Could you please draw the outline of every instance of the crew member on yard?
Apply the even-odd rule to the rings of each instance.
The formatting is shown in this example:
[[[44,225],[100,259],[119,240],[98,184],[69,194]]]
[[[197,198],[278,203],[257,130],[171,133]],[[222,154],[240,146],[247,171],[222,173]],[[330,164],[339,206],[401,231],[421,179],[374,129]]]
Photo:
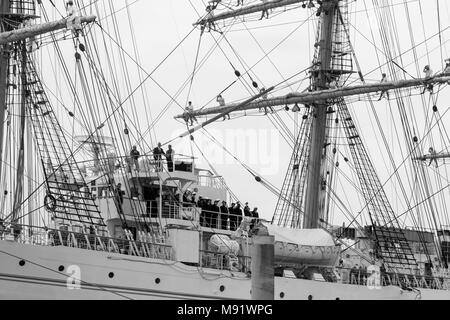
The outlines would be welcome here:
[[[443,72],[443,75],[446,76],[450,76],[450,58],[445,60],[446,66]],[[450,85],[450,81],[449,81],[446,83]]]
[[[262,12],[261,18],[258,20],[262,20],[265,16],[267,20],[269,17],[269,13],[268,9],[263,9]],[[266,0],[261,0],[261,1],[263,4],[264,5],[268,3],[270,1]]]
[[[446,75],[450,75],[450,58],[445,60],[446,66],[443,73]]]
[[[261,100],[266,100],[268,99],[268,95],[265,88],[261,88],[260,93],[263,94],[261,98],[263,99]],[[268,113],[267,107],[263,107],[265,112],[265,115],[269,114]],[[272,113],[273,112],[274,112],[273,108],[271,107],[269,107]],[[261,111],[261,107],[259,110]]]
[[[223,95],[218,95],[216,101],[220,104],[218,105],[222,107],[226,105],[225,100],[222,96]],[[230,116],[231,115],[228,114],[224,115],[223,120],[224,122],[228,116],[228,120],[230,120]]]
[[[425,74],[425,79],[428,80],[433,76],[433,72],[429,65],[426,65],[423,71]],[[432,95],[433,91],[433,84],[429,83],[426,83],[424,87],[424,89],[422,93],[423,94],[428,90]]]
[[[437,157],[436,159],[437,154],[433,147],[431,147],[430,146],[429,151],[431,157],[429,165],[430,167],[432,163],[435,162],[436,169],[438,166]]]
[[[220,4],[221,0],[213,0],[209,1],[210,5],[213,10],[216,9],[219,4]]]
[[[216,26],[214,22],[214,21],[209,20],[212,19],[214,16],[214,11],[213,13],[214,8],[210,6],[207,6],[206,9],[207,15],[206,13],[205,20],[207,20],[208,32],[212,31],[210,30],[212,29],[216,31]]]
[[[66,3],[66,12],[68,16],[67,19],[67,29],[71,29],[75,34],[77,38],[82,29],[81,28],[81,20],[78,14],[78,11],[75,6],[73,1],[72,0],[68,0]]]
[[[190,102],[189,100],[188,105],[185,110],[185,121],[188,122],[190,121],[190,126],[192,126],[194,125],[193,121],[196,120],[194,121],[198,122],[194,114],[193,115],[194,109],[194,108],[191,101]]]
[[[382,99],[385,94],[386,94],[387,99],[389,100],[389,94],[388,90],[382,90],[382,91],[378,100],[379,102]],[[380,82],[382,84],[387,82],[387,77],[386,73],[383,73],[382,76],[382,78]]]

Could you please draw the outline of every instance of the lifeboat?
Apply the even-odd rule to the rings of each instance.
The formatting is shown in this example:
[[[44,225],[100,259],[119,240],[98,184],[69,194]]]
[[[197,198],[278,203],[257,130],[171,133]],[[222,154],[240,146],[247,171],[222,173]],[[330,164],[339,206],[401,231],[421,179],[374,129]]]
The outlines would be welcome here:
[[[275,263],[279,265],[290,265],[295,264],[317,266],[334,266],[338,260],[341,249],[340,245],[336,244],[332,236],[324,230],[320,229],[294,229],[284,228],[268,224],[263,224],[267,228],[269,235],[275,236],[275,244],[274,255]]]

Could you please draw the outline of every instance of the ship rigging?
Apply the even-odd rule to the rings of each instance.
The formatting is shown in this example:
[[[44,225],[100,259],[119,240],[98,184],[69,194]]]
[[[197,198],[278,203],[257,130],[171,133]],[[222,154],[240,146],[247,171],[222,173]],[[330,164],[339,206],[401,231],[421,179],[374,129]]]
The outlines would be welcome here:
[[[275,259],[282,277],[311,280],[317,286],[317,279],[344,284],[345,267],[337,262],[349,251],[365,263],[380,265],[388,282],[404,288],[446,288],[439,275],[445,274],[450,256],[448,233],[449,218],[446,214],[448,179],[439,164],[447,162],[449,141],[445,125],[447,110],[441,110],[441,96],[450,81],[449,68],[433,73],[430,69],[428,41],[439,38],[442,62],[445,30],[439,19],[438,32],[416,44],[407,4],[410,45],[406,51],[401,48],[392,13],[394,2],[373,0],[371,10],[380,32],[378,39],[370,25],[370,39],[362,35],[375,48],[376,69],[367,72],[358,53],[351,15],[358,14],[354,0],[302,0],[253,1],[236,7],[225,1],[211,1],[188,33],[150,73],[143,67],[128,2],[120,9],[110,0],[103,4],[68,1],[62,6],[22,0],[10,0],[1,2],[0,119],[0,185],[6,190],[2,199],[2,237],[17,244],[81,249],[79,261],[87,261],[86,251],[109,253],[107,266],[117,268],[107,274],[111,282],[125,267],[125,259],[142,259],[154,269],[177,265],[171,272],[196,273],[200,278],[185,277],[192,287],[196,281],[228,279],[226,285],[220,285],[218,294],[229,294],[228,285],[238,291],[238,283],[249,279],[251,235],[266,232],[277,235]],[[291,153],[284,180],[279,187],[253,169],[207,131],[217,121],[260,114],[271,121],[286,141]],[[295,10],[304,10],[306,19],[298,25],[315,24],[311,65],[290,68],[289,75],[283,75],[270,58],[272,51],[265,51],[246,24],[251,21],[269,20]],[[270,221],[242,213],[238,199],[196,140],[201,134],[234,158],[250,177],[278,198]],[[203,107],[194,109],[191,102],[200,70],[214,51],[221,53],[234,78],[219,91]],[[156,73],[188,38],[199,34],[192,71],[175,94],[157,79]],[[388,175],[381,178],[358,115],[359,102],[365,102],[380,150],[386,153],[384,160]],[[231,42],[231,31],[238,25],[243,26],[264,53],[264,57],[253,64],[248,63]],[[172,105],[178,108],[173,114],[186,130],[159,146],[155,128]],[[150,82],[170,100],[155,118],[146,85]],[[282,81],[274,81],[272,77],[261,80],[254,68],[262,60],[269,60],[281,76]],[[387,136],[377,109],[383,106],[389,108],[394,134]],[[187,155],[163,150],[166,146],[183,141],[187,136],[191,152]],[[52,47],[55,64],[42,64],[37,56],[42,47]],[[127,15],[130,42],[125,46],[118,16],[122,10]],[[337,210],[351,222],[337,231],[332,218]],[[357,209],[352,208],[342,181],[347,181],[359,202]],[[249,95],[225,101],[223,97],[240,85]],[[352,245],[344,241],[356,227],[359,236]],[[196,154],[204,158],[210,168],[204,169],[197,166]],[[202,46],[208,36],[213,46],[202,56]],[[363,281],[350,272],[350,283],[361,285]],[[383,75],[381,81],[369,79],[375,71]],[[422,105],[424,122],[418,120],[418,105]],[[283,115],[294,122],[294,130],[284,122]],[[425,47],[426,58],[419,57],[418,48]],[[56,79],[54,84],[44,80],[50,73]],[[413,232],[405,228],[406,221],[418,229]],[[210,295],[205,286],[196,297]],[[157,278],[142,291],[162,282]],[[127,278],[138,288],[131,271]],[[23,268],[29,260],[23,258],[19,264]],[[426,60],[428,65],[422,70],[420,64]],[[179,295],[188,294],[187,285]],[[387,140],[396,137],[397,144]]]

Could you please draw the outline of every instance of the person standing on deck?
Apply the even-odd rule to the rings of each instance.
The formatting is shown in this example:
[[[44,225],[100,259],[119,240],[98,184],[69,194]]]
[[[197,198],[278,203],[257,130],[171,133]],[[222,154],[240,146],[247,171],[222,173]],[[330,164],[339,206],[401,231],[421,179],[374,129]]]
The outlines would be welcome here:
[[[139,161],[140,153],[137,149],[137,146],[133,146],[131,151],[130,152],[130,161],[129,172],[131,172],[131,169],[134,164],[136,171],[139,171]]]
[[[237,219],[237,223],[236,228],[240,228],[239,227],[241,224],[243,217],[243,213],[242,211],[240,202],[238,201],[236,204],[234,211],[235,214]]]
[[[168,149],[165,154],[166,156],[167,163],[168,169],[169,172],[173,172],[174,170],[173,162],[175,151],[173,150],[171,144],[170,146],[169,144]]]
[[[229,219],[230,221],[229,226],[231,231],[235,231],[237,228],[237,218],[235,214],[235,203],[232,203],[230,207],[228,209],[229,215]]]
[[[386,94],[387,100],[389,100],[389,92],[386,90],[382,90],[382,91],[378,100],[379,102],[382,99],[385,94]],[[382,84],[387,82],[387,77],[386,73],[383,73],[382,76],[382,78],[380,82]]]
[[[245,202],[244,212],[244,216],[247,217],[251,217],[251,213],[250,208],[248,205],[248,201],[246,204]]]
[[[162,170],[162,155],[165,155],[165,153],[163,149],[161,147],[161,143],[158,143],[158,145],[153,151],[153,156],[156,163],[156,170],[157,172],[161,172]]]
[[[222,201],[222,205],[220,206],[221,220],[221,227],[223,230],[227,230],[229,227],[228,223],[229,217],[229,212],[226,201]]]
[[[210,212],[211,220],[211,228],[216,229],[218,228],[218,224],[220,213],[220,209],[219,205],[220,199],[216,199],[211,207],[211,214]]]
[[[251,213],[250,212],[252,219],[250,226],[250,230],[253,230],[256,225],[257,225],[259,218],[258,208],[256,206]]]

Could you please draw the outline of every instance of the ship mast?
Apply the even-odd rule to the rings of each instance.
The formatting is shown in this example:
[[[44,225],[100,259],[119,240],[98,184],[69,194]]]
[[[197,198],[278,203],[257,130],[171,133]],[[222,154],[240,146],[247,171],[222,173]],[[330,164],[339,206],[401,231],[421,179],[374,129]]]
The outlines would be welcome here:
[[[307,185],[305,203],[305,212],[303,224],[303,229],[316,229],[319,225],[319,220],[323,218],[323,212],[319,212],[319,203],[321,180],[322,182],[321,172],[326,131],[327,111],[327,103],[323,102],[317,104],[313,104],[314,112],[314,118],[312,123],[311,140],[311,151],[309,161],[309,170],[306,183]],[[319,91],[327,88],[331,80],[330,76],[332,52],[333,28],[333,22],[338,6],[338,0],[330,0],[322,2],[323,10],[328,14],[322,14],[320,23],[321,37],[319,44],[320,48],[319,51],[318,70],[314,70],[312,80],[312,91]]]
[[[215,117],[207,121],[208,124],[221,117],[216,115],[222,115],[234,112],[265,109],[271,107],[299,104],[307,105],[312,107],[312,124],[309,138],[311,145],[309,159],[307,163],[308,170],[306,178],[305,203],[303,228],[319,228],[319,221],[324,218],[324,207],[320,205],[320,198],[321,187],[324,177],[320,176],[324,167],[324,148],[327,131],[327,113],[329,107],[343,101],[344,97],[367,95],[399,89],[418,88],[428,84],[445,84],[450,82],[450,74],[439,74],[429,78],[419,78],[370,84],[365,83],[358,85],[331,88],[330,83],[339,79],[339,75],[349,72],[344,65],[335,65],[334,56],[344,52],[333,52],[334,48],[339,40],[335,39],[337,32],[342,32],[339,28],[339,22],[348,38],[345,22],[342,18],[341,6],[342,0],[328,0],[319,2],[320,8],[319,34],[316,45],[317,49],[314,64],[311,68],[311,85],[306,92],[293,92],[283,96],[277,96],[252,101],[248,100],[243,103],[233,103],[222,106],[206,108],[193,112],[192,115],[197,117],[213,115]],[[222,20],[236,18],[263,10],[273,9],[284,6],[306,2],[295,0],[275,0],[264,3],[252,5],[201,18],[193,25],[204,26]],[[186,118],[184,113],[174,117],[180,119]]]
[[[6,109],[7,78],[8,67],[9,61],[9,43],[3,45],[3,48],[0,49],[0,162],[3,158],[3,143],[4,121]],[[10,14],[10,0],[2,0],[0,8],[0,32],[3,33],[7,31],[7,24],[4,23],[4,19]],[[0,165],[0,178],[2,173],[2,165]]]

